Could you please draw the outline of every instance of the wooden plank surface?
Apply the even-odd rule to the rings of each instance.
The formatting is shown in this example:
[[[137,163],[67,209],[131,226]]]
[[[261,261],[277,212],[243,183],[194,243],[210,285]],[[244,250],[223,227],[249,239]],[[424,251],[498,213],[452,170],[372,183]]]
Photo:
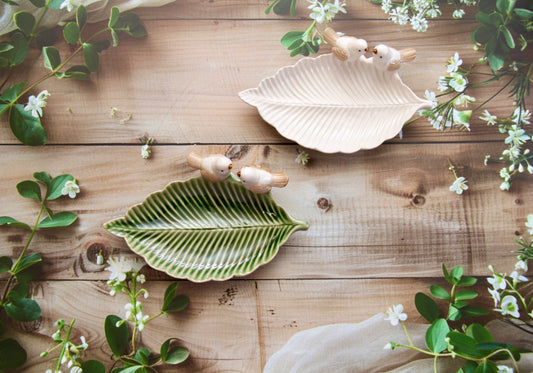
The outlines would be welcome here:
[[[184,160],[190,151],[227,154],[236,169],[256,163],[290,174],[288,187],[272,191],[274,199],[293,216],[310,222],[310,230],[295,233],[271,262],[244,278],[198,284],[179,280],[180,291],[191,298],[190,308],[182,313],[154,320],[142,334],[142,342],[153,349],[167,338],[176,337],[192,352],[189,361],[178,368],[166,368],[161,372],[260,373],[267,360],[298,331],[331,323],[360,322],[401,302],[413,321],[417,320],[412,297],[433,283],[442,283],[440,265],[462,265],[469,275],[487,276],[489,262],[506,271],[514,266],[514,239],[526,233],[524,222],[533,205],[533,193],[528,176],[519,178],[508,193],[500,192],[499,163],[482,164],[486,153],[497,159],[504,147],[503,136],[474,117],[471,132],[437,132],[426,121],[417,121],[404,131],[403,139],[394,138],[376,149],[345,155],[310,152],[312,161],[304,167],[294,162],[298,147],[261,119],[256,110],[239,99],[238,92],[255,86],[282,67],[296,62],[278,42],[286,31],[307,28],[309,19],[264,14],[265,0],[183,0],[160,8],[137,9],[150,35],[142,40],[121,39],[119,48],[106,50],[101,57],[101,70],[88,82],[50,80],[38,87],[51,92],[44,122],[49,135],[48,146],[36,148],[19,145],[10,132],[4,115],[0,120],[0,201],[1,213],[31,223],[38,211],[34,201],[22,199],[14,189],[19,180],[30,179],[33,172],[45,170],[54,175],[69,173],[77,177],[82,191],[75,200],[55,201],[50,207],[77,212],[79,219],[71,228],[38,231],[29,249],[44,256],[44,271],[31,289],[43,309],[43,318],[34,323],[13,324],[11,329],[28,349],[29,362],[20,372],[42,372],[52,367],[48,358],[38,358],[39,353],[50,346],[54,320],[77,318],[75,337],[85,334],[91,347],[87,356],[111,363],[110,352],[104,344],[103,321],[107,314],[123,315],[125,298],[108,296],[106,265],[96,265],[96,255],[101,249],[106,258],[118,255],[133,256],[124,241],[106,232],[101,224],[125,214],[128,208],[173,181],[199,176]],[[346,14],[332,24],[337,30],[366,39],[371,46],[380,43],[417,49],[417,60],[401,68],[401,78],[421,97],[426,89],[436,90],[438,77],[446,73],[445,61],[457,50],[467,65],[475,62],[480,55],[471,49],[470,34],[476,26],[471,10],[461,22],[450,18],[451,8],[445,8],[442,19],[431,22],[429,32],[421,33],[388,22],[380,8],[365,1],[349,1]],[[144,268],[150,297],[143,303],[146,314],[156,314],[163,292],[173,279],[155,270]],[[20,228],[0,230],[0,255],[18,255],[28,236]],[[40,54],[33,51],[27,64],[15,71],[14,77],[35,81],[46,72]],[[471,187],[462,197],[448,191],[454,177],[447,168],[450,160]],[[512,103],[503,95],[489,104],[490,113],[508,116]],[[152,160],[140,158],[141,137],[155,138]],[[479,103],[496,91],[495,85],[474,91]],[[61,42],[57,45],[62,55],[68,55],[68,46]],[[299,14],[306,14],[307,2],[298,2]],[[117,117],[110,117],[111,107],[119,108]],[[483,280],[476,290],[485,293]],[[121,122],[130,113],[132,119]],[[330,53],[327,46],[320,53]]]

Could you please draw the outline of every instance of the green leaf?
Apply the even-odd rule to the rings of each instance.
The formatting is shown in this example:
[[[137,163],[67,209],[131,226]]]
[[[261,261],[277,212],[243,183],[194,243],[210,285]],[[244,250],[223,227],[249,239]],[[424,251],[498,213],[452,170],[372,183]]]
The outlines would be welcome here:
[[[466,362],[462,369],[457,372],[459,373],[475,373],[475,369],[476,369],[478,365],[475,361],[470,360]]]
[[[458,354],[474,358],[481,358],[487,355],[477,350],[476,347],[477,343],[474,339],[464,334],[460,333],[456,331],[450,331],[447,336],[450,340],[450,344],[454,346],[454,351]]]
[[[446,336],[451,331],[445,319],[436,319],[428,329],[425,337],[427,346],[431,351],[435,353],[439,353],[447,348],[448,344],[445,340]]]
[[[79,5],[76,11],[76,22],[78,26],[79,31],[81,32],[85,26],[86,25],[88,16],[86,8],[84,5]]]
[[[476,284],[477,283],[477,279],[475,277],[467,276],[462,276],[460,281],[455,285],[460,286],[466,287],[467,286],[472,286]]]
[[[450,304],[447,318],[452,321],[456,321],[461,319],[463,315],[461,310],[454,306],[455,305]]]
[[[147,34],[146,30],[140,21],[139,17],[134,13],[126,13],[128,14],[121,15],[112,30],[123,32],[133,37],[138,38],[146,36]]]
[[[512,35],[508,28],[503,26],[500,30],[502,33],[505,39],[505,41],[508,47],[512,49],[515,48],[515,43]]]
[[[6,304],[5,307],[6,314],[13,319],[20,321],[31,321],[35,320],[40,317],[42,313],[40,307],[37,302],[31,299],[26,298],[22,298],[15,301],[12,301]]]
[[[53,0],[49,3],[49,7],[52,9],[56,9],[56,10],[60,9],[60,7],[64,1],[65,0]]]
[[[47,228],[64,227],[69,226],[76,221],[77,217],[75,213],[64,211],[66,212],[60,212],[51,216],[45,218],[38,224],[38,228]]]
[[[466,306],[461,309],[462,315],[463,313],[463,318],[469,317],[473,317],[484,316],[489,314],[489,311],[486,310],[482,308],[474,306]]]
[[[8,88],[4,91],[0,97],[0,100],[3,102],[9,103],[14,101],[23,90],[26,86],[27,82],[20,82]]]
[[[176,312],[180,311],[184,309],[188,306],[189,302],[189,298],[184,295],[176,295],[178,283],[174,283],[169,285],[165,292],[163,305],[162,306],[161,311],[166,313],[171,312]]]
[[[124,238],[133,251],[143,256],[150,266],[166,272],[174,277],[191,279],[198,282],[213,280],[223,280],[236,276],[244,275],[269,262],[276,255],[279,248],[293,232],[308,229],[308,223],[294,219],[275,203],[270,194],[255,194],[243,187],[241,183],[231,176],[228,180],[215,183],[210,182],[201,177],[195,178],[182,182],[173,182],[162,191],[150,194],[144,202],[131,208],[124,217],[106,223],[104,227],[113,234]]]
[[[509,14],[515,6],[516,0],[497,0],[496,2],[496,6],[499,11],[506,14]]]
[[[11,258],[6,256],[2,256],[1,258],[0,256],[0,273],[4,273],[9,271],[12,267],[13,266],[13,262]]]
[[[139,363],[143,365],[149,365],[149,357],[151,353],[149,349],[145,347],[142,347],[137,350],[133,359]]]
[[[44,172],[34,172],[33,177],[37,180],[41,182],[46,185],[47,188],[49,188],[51,180],[51,175],[50,177],[49,173],[42,171]]]
[[[29,43],[25,36],[20,32],[16,32],[11,35],[10,44],[14,47],[8,54],[8,58],[10,62],[10,66],[17,66],[21,64],[25,59],[29,51]]]
[[[11,50],[14,48],[12,45],[6,42],[0,42],[0,54]]]
[[[415,295],[415,305],[418,311],[429,323],[433,323],[439,316],[439,310],[437,305],[435,301],[431,298],[425,294],[420,292]]]
[[[13,268],[11,272],[14,274],[16,274],[42,261],[42,257],[41,257],[40,253],[33,253],[23,257]]]
[[[110,29],[111,32],[113,43],[112,42],[113,47],[117,47],[119,42],[119,38],[117,33],[114,29]]]
[[[499,13],[493,13],[489,15],[489,21],[491,25],[496,27],[496,28],[505,23],[503,16]],[[495,30],[493,27],[492,30]]]
[[[487,43],[490,39],[493,28],[486,26],[481,26],[474,30],[474,31],[471,38],[473,42],[475,42],[483,45]]]
[[[117,372],[124,373],[134,373],[139,371],[141,373],[143,372],[141,370],[145,368],[141,365],[136,365],[123,369],[121,369]]]
[[[468,300],[476,298],[478,295],[479,294],[473,291],[466,290],[464,291],[460,291],[455,294],[455,299],[456,301],[463,300]]]
[[[104,364],[99,361],[95,360],[91,360],[87,361],[84,361],[81,365],[81,366],[83,373],[105,373],[106,371]]]
[[[118,328],[115,324],[123,319],[115,315],[108,315],[105,320],[104,328],[107,342],[111,350],[115,356],[119,357],[125,355],[127,351],[129,343],[129,329],[126,323],[121,324]]]
[[[475,17],[478,22],[484,25],[488,25],[486,26],[492,25],[489,14],[482,12],[478,12]]]
[[[27,356],[26,352],[19,343],[15,340],[11,338],[2,338],[0,341],[0,369],[15,369],[21,366],[26,362]]]
[[[118,8],[118,7],[115,6],[111,8],[111,11],[108,26],[112,29],[114,28],[118,21],[120,16],[120,12]]]
[[[189,356],[189,351],[185,348],[177,346],[171,346],[172,342],[178,340],[174,338],[170,338],[164,342],[161,346],[160,352],[162,361],[169,364],[178,364],[184,362]]]
[[[53,71],[61,64],[61,60],[59,52],[56,48],[52,46],[48,46],[43,48],[44,63],[47,68]]]
[[[46,0],[30,0],[30,1],[35,7],[39,8],[43,8],[45,5],[46,4]]]
[[[73,22],[68,22],[63,29],[63,35],[65,39],[69,44],[73,44],[74,45],[78,43],[80,36],[80,29],[77,23]]]
[[[1,104],[0,102],[0,115],[2,114],[10,108],[10,105],[8,104]],[[4,67],[8,66],[3,66],[2,67],[0,63],[0,68]],[[1,63],[1,58],[0,61]]]
[[[5,326],[3,322],[2,321],[1,319],[0,321],[0,335],[3,335],[5,331]],[[1,351],[0,354],[1,356]]]
[[[31,111],[25,111],[23,105],[19,104],[14,104],[9,111],[9,119],[10,127],[14,135],[24,144],[34,146],[44,145],[46,143],[47,135],[41,124],[40,118],[36,118],[32,116]]]
[[[101,39],[93,43],[95,47],[97,52],[99,53],[104,50],[110,47],[110,43],[108,39]]]
[[[85,62],[90,72],[94,72],[98,71],[99,65],[99,55],[98,57],[97,49],[95,45],[90,43],[83,43],[83,50]]]
[[[430,287],[430,291],[433,296],[437,298],[446,300],[450,301],[451,300],[450,295],[447,290],[442,287],[438,285],[431,285]]]
[[[30,226],[15,219],[7,216],[0,216],[0,226],[5,225],[18,227],[27,228],[25,229],[31,230]]]
[[[282,15],[289,14],[291,7],[291,1],[293,0],[280,0],[274,5],[273,9],[274,13],[278,15]]]
[[[19,182],[16,187],[18,192],[22,197],[36,200],[41,201],[41,190],[39,185],[37,182],[30,180],[24,180],[26,181]]]
[[[517,16],[522,19],[532,19],[533,17],[533,11],[528,9],[520,8],[515,8],[514,11]]]
[[[60,72],[56,73],[56,77],[60,78],[61,79],[65,78],[66,79],[85,80],[89,80],[90,78],[90,73],[91,73],[88,68],[84,65],[74,65],[64,72]]]
[[[55,44],[57,40],[57,36],[56,29],[45,29],[37,34],[36,37],[36,42],[38,47],[41,48]]]
[[[58,198],[62,196],[61,192],[64,186],[67,181],[73,181],[74,179],[73,175],[67,174],[63,174],[55,177],[52,180],[46,196],[46,200],[53,200]]]
[[[25,11],[21,11],[14,14],[14,20],[15,24],[20,31],[26,35],[29,36],[31,35],[36,22],[35,18],[34,17],[31,13]]]
[[[464,272],[462,267],[460,266],[456,266],[458,267],[455,267],[451,270],[450,275],[452,282],[452,284],[456,285],[461,279],[461,276],[462,278]]]
[[[296,41],[301,41],[304,33],[303,31],[291,31],[287,33],[282,37],[281,42],[282,46],[288,48]]]
[[[505,62],[505,58],[501,56],[494,54],[490,54],[486,57],[489,63],[490,68],[494,71],[496,71],[502,68]]]
[[[29,287],[27,283],[17,283],[9,292],[7,296],[7,298],[11,301],[16,302],[19,300],[27,297],[29,292]]]
[[[484,361],[479,364],[475,371],[475,373],[495,373],[499,372],[499,370],[496,365],[496,364],[491,361]]]
[[[24,269],[19,271],[16,275],[17,282],[22,283],[26,283],[34,279],[40,274],[42,267],[42,262],[38,262]]]
[[[494,340],[491,334],[488,329],[477,323],[472,323],[474,324],[469,325],[466,331],[465,332],[466,335],[474,339],[478,344],[485,343],[489,343],[494,342]]]

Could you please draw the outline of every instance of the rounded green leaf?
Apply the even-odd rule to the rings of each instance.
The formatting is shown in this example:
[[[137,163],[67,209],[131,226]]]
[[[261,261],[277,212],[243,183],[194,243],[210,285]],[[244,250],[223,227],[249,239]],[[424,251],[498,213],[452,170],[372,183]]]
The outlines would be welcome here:
[[[18,183],[16,187],[18,192],[22,197],[27,198],[34,199],[40,201],[41,201],[41,190],[39,185],[37,182],[30,180],[26,180],[19,183]]]
[[[38,228],[47,228],[64,227],[69,226],[76,221],[77,217],[76,213],[68,212],[61,212],[45,218],[38,224]]]
[[[189,298],[185,295],[177,295],[169,302],[163,305],[161,311],[168,313],[171,312],[178,312],[184,310],[189,304]]]
[[[45,5],[46,4],[46,0],[30,0],[30,1],[35,7],[39,8],[43,8]]]
[[[292,31],[288,32],[282,37],[281,42],[282,45],[287,48],[292,45],[296,42],[302,42],[302,39],[304,32],[300,31]]]
[[[69,174],[64,174],[56,176],[52,179],[46,196],[46,200],[53,200],[58,198],[63,195],[61,192],[66,182],[74,180],[73,176]]]
[[[453,284],[457,284],[460,280],[463,275],[464,271],[462,267],[460,266],[456,266],[458,267],[454,267],[450,272],[450,274],[452,281]]]
[[[466,335],[456,331],[450,331],[447,336],[450,340],[450,344],[454,346],[454,351],[458,354],[474,358],[482,358],[486,353],[476,350],[476,341],[472,338]]]
[[[24,144],[34,146],[45,145],[47,138],[47,134],[41,124],[40,118],[36,118],[32,116],[31,111],[25,111],[23,105],[19,104],[14,104],[9,111],[9,119],[10,127],[14,135]]]
[[[489,343],[494,342],[494,340],[489,330],[483,326],[477,323],[472,323],[474,324],[469,325],[465,333],[467,335],[475,340],[477,344],[484,343]]]
[[[13,102],[26,86],[28,84],[25,82],[20,82],[4,90],[5,91],[1,94],[0,99],[5,102]]]
[[[80,30],[78,24],[74,22],[68,22],[63,29],[63,35],[66,41],[70,44],[77,44],[79,40],[80,36]]]
[[[468,286],[472,286],[476,284],[477,283],[477,279],[475,277],[467,276],[462,276],[460,281],[457,284],[457,286],[461,286],[465,287]]]
[[[110,43],[108,39],[101,39],[96,41],[95,40],[94,45],[95,47],[97,52],[99,53],[104,50],[110,47]]]
[[[99,361],[95,360],[90,360],[82,363],[81,366],[83,373],[105,373],[106,371],[104,364]]]
[[[243,187],[240,182],[232,178],[215,184],[200,177],[170,184],[163,190],[152,194],[142,203],[131,208],[124,217],[106,223],[104,227],[113,234],[125,238],[127,243],[132,250],[145,258],[149,265],[172,276],[199,282],[211,280],[225,280],[234,276],[245,275],[273,259],[279,248],[293,232],[308,229],[308,223],[294,219],[278,206],[269,194],[265,195],[254,194]]]
[[[447,348],[448,344],[445,339],[450,331],[450,329],[445,319],[437,319],[428,329],[425,336],[426,340],[426,345],[431,351],[435,353],[439,353]]]
[[[437,305],[435,301],[424,293],[417,293],[415,296],[415,305],[419,313],[430,323],[438,319],[439,315],[439,310]]]
[[[15,302],[23,298],[27,297],[29,291],[29,287],[27,283],[17,283],[9,292],[7,296],[7,298],[11,301]]]
[[[57,35],[55,27],[54,29],[46,29],[39,32],[36,36],[36,41],[39,48],[54,45],[58,38]]]
[[[514,11],[517,16],[522,19],[532,19],[533,17],[533,10],[521,8],[515,8]]]
[[[13,262],[11,258],[6,256],[2,256],[1,258],[0,256],[0,273],[4,273],[9,271],[12,268]]]
[[[500,371],[495,363],[491,361],[484,361],[480,363],[479,364],[477,368],[476,367],[475,373],[496,373],[500,372]]]
[[[94,72],[98,71],[99,65],[99,57],[97,51],[97,49],[95,45],[90,43],[83,43],[83,50],[85,62],[89,71]]]
[[[44,172],[35,172],[33,175],[34,178],[39,181],[43,183],[48,187],[49,187],[51,181],[51,177],[48,173],[43,171]]]
[[[464,300],[468,300],[476,298],[478,295],[479,294],[473,291],[466,290],[464,291],[460,291],[455,294],[455,300],[457,301]]]
[[[472,41],[483,45],[487,43],[490,39],[492,30],[495,28],[491,28],[483,25],[474,30],[471,37]]]
[[[51,70],[55,70],[60,64],[61,60],[59,52],[55,47],[51,46],[48,46],[43,48],[44,63],[47,68]]]
[[[117,23],[119,19],[120,13],[119,8],[115,6],[111,8],[111,11],[108,25],[109,25],[110,28],[113,28]]]
[[[3,225],[13,226],[18,227],[27,228],[25,229],[31,230],[31,228],[27,224],[20,222],[13,218],[6,216],[1,216],[0,219],[0,226]]]
[[[126,323],[122,323],[121,325],[117,327],[117,323],[123,319],[115,315],[108,315],[105,320],[104,328],[107,342],[111,350],[115,356],[119,357],[125,355],[127,351],[129,344],[129,329]]]
[[[42,258],[40,254],[41,253],[33,253],[23,257],[21,260],[16,263],[12,270],[13,273],[16,274],[40,262],[42,262]]]
[[[17,66],[21,64],[25,59],[29,51],[30,46],[28,41],[24,35],[20,32],[16,32],[11,36],[10,43],[14,48],[8,52],[11,67],[12,66]]]
[[[438,285],[431,285],[430,287],[430,291],[433,296],[437,298],[446,300],[450,300],[450,296],[447,290],[446,290],[442,287]]]
[[[496,7],[500,12],[509,14],[513,8],[516,2],[516,0],[497,0],[496,3]]]
[[[190,353],[187,349],[182,347],[176,346],[171,346],[171,343],[178,340],[174,338],[170,338],[164,342],[161,346],[160,355],[161,353],[161,360],[166,363],[171,364],[178,364],[184,362],[188,357]]]
[[[25,35],[30,36],[32,33],[36,21],[34,17],[31,13],[25,11],[21,11],[14,14],[14,20],[15,24],[19,30],[23,32]]]
[[[9,338],[0,339],[0,369],[15,369],[21,366],[26,362],[27,356],[26,351],[22,347],[16,340]]]
[[[7,315],[12,318],[19,321],[31,321],[35,320],[41,316],[41,309],[37,302],[31,299],[25,298],[14,300],[5,305],[5,310]]]
[[[505,41],[508,47],[512,49],[515,48],[515,43],[513,37],[511,33],[507,27],[503,27],[502,26],[501,31],[505,39]]]
[[[88,16],[86,8],[84,5],[79,5],[76,11],[76,20],[78,27],[78,28],[81,32],[86,24]]]

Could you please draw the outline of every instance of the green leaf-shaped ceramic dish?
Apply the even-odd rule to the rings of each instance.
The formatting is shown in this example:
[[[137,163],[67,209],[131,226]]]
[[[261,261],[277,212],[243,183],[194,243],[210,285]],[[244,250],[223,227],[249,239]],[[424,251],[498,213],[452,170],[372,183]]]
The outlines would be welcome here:
[[[212,280],[226,280],[234,276],[242,276],[248,274],[274,258],[279,248],[293,232],[308,229],[308,223],[294,219],[283,209],[275,203],[271,196],[254,194],[243,187],[239,181],[231,177],[226,181],[213,183],[201,178],[195,178],[182,182],[173,182],[163,190],[150,195],[141,203],[130,208],[125,217],[110,221],[103,226],[110,232],[124,238],[131,249],[145,259],[149,265],[174,277],[188,279],[195,282],[202,282]]]

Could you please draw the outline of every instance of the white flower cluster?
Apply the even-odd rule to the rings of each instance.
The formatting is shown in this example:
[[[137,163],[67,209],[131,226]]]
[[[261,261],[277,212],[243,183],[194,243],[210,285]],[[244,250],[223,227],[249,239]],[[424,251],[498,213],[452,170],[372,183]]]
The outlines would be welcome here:
[[[28,102],[24,108],[25,111],[31,111],[32,116],[36,118],[42,117],[43,114],[42,109],[47,105],[47,98],[51,95],[47,90],[43,90],[36,96],[32,95],[28,97]]]
[[[81,344],[77,345],[62,336],[65,325],[64,320],[60,319],[54,325],[58,328],[51,336],[56,343],[56,347],[64,345],[65,347],[62,351],[63,356],[60,357],[60,365],[66,365],[69,370],[69,373],[82,373],[81,362],[81,356],[82,352],[88,349],[88,345],[84,336],[79,337]],[[49,369],[44,372],[47,373],[61,373],[61,370],[55,370]],[[49,351],[41,353],[41,357],[48,355]]]
[[[387,317],[383,320],[390,321],[391,325],[396,327],[399,323],[407,320],[407,314],[403,312],[403,308],[404,309],[402,304],[397,304],[399,305],[394,305],[387,310]],[[391,344],[391,348],[392,350],[392,346]]]
[[[308,0],[310,4],[307,9],[311,9],[310,18],[314,20],[319,24],[328,23],[332,21],[333,19],[339,12],[346,13],[345,6],[346,5],[345,1],[340,2],[339,0],[336,0],[332,3],[327,0],[322,1],[318,0]]]

